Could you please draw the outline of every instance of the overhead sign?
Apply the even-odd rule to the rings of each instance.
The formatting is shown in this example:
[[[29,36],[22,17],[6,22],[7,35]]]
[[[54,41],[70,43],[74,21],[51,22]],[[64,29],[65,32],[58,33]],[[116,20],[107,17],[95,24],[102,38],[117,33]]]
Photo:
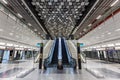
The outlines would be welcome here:
[[[83,47],[84,45],[84,43],[80,43],[80,47]]]
[[[37,43],[36,46],[39,47],[41,46],[41,43]]]

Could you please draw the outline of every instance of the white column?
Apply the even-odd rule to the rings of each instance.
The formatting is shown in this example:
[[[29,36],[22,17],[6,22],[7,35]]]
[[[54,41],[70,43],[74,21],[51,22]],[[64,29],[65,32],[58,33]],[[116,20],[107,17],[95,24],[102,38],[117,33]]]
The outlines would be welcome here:
[[[58,51],[58,59],[61,60],[62,60],[62,49],[61,42],[61,38],[59,38],[59,42]]]

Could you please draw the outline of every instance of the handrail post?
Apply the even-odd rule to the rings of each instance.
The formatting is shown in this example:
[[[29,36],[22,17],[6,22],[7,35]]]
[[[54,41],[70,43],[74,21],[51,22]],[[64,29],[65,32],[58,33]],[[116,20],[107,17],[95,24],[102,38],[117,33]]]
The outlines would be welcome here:
[[[61,38],[59,38],[59,42],[58,51],[58,67],[56,68],[60,69],[63,69],[62,60],[62,47],[61,42]]]
[[[39,69],[42,69],[42,65],[43,55],[43,43],[39,43],[41,44],[40,47],[40,54],[39,65]]]
[[[81,69],[82,69],[81,65],[81,61],[80,50],[80,43],[77,43],[77,52],[78,64],[78,68]]]

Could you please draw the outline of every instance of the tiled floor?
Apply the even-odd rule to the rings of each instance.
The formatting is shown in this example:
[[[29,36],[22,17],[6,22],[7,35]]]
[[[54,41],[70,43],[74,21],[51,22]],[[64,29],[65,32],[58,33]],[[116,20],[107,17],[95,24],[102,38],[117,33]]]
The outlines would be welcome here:
[[[0,65],[1,69],[0,67],[0,73],[1,71],[0,75],[1,77],[1,73],[7,71],[11,69],[13,71],[11,71],[11,75],[8,74],[8,73],[3,75],[5,75],[8,77],[0,78],[0,80],[120,80],[120,64],[116,63],[107,63],[103,61],[97,60],[92,60],[90,59],[86,61],[88,62],[82,65],[83,69],[81,70],[75,70],[68,68],[62,70],[58,70],[55,68],[50,68],[46,70],[38,70],[38,69],[34,64],[33,66],[32,61],[28,61],[21,63],[17,64],[13,63],[15,64],[2,64]],[[21,74],[19,73],[23,73],[29,69],[34,67],[36,69],[32,71],[27,75],[22,78],[15,78],[16,76],[17,75]],[[21,69],[21,72],[18,71],[19,72],[14,72],[15,71],[17,70],[13,70],[16,69],[14,68]],[[16,75],[14,75],[15,73]],[[8,76],[6,75],[10,75]],[[7,67],[8,66],[10,67]],[[31,66],[33,67],[30,67]],[[13,74],[12,73],[13,72]]]

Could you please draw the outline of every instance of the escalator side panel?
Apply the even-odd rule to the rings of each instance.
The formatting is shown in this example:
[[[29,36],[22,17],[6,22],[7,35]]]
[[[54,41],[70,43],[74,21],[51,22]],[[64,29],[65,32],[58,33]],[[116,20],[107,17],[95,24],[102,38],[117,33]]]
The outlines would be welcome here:
[[[62,47],[62,60],[63,66],[64,64],[67,65],[69,64],[67,52],[65,46],[64,39],[61,39]]]
[[[59,39],[56,40],[55,48],[53,54],[52,60],[51,64],[58,64],[58,48],[59,44],[57,43],[59,43]]]

